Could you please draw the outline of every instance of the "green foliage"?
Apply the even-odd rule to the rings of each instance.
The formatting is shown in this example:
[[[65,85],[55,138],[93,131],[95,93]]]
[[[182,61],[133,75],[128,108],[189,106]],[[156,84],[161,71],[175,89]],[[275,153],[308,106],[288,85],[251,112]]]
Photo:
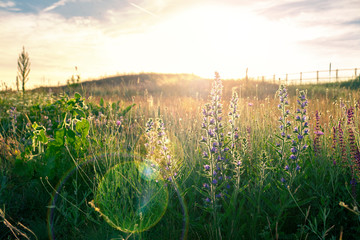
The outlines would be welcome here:
[[[308,99],[309,133],[307,141],[308,149],[302,153],[301,167],[293,178],[291,187],[280,180],[288,173],[284,168],[290,153],[290,146],[280,147],[286,154],[278,154],[275,142],[279,140],[279,117],[282,112],[277,111],[278,99],[274,98],[276,89],[272,92],[262,91],[259,84],[258,91],[259,97],[246,98],[245,94],[256,94],[256,86],[247,91],[234,89],[239,94],[238,109],[239,118],[233,118],[235,128],[224,132],[226,144],[238,134],[239,139],[231,150],[225,157],[241,160],[241,167],[229,181],[230,188],[224,198],[220,198],[216,222],[212,221],[211,209],[205,210],[203,185],[208,179],[203,173],[204,163],[200,142],[202,117],[199,112],[204,103],[201,99],[154,96],[155,106],[151,107],[145,99],[135,96],[136,108],[133,101],[124,103],[124,99],[113,95],[111,99],[102,92],[102,100],[92,102],[77,92],[71,97],[66,95],[48,96],[33,94],[27,97],[25,102],[17,95],[0,95],[0,205],[6,207],[6,214],[15,221],[20,221],[37,235],[39,239],[47,239],[49,233],[58,239],[181,239],[183,235],[190,239],[214,239],[220,235],[222,239],[336,239],[343,233],[343,239],[355,239],[360,233],[360,220],[358,215],[359,185],[349,185],[352,175],[350,170],[342,164],[342,157],[351,158],[348,132],[344,129],[344,156],[337,137],[336,147],[332,148],[332,127],[338,128],[340,120],[346,119],[345,112],[350,106],[354,106],[354,131],[357,144],[360,112],[356,104],[360,96],[358,92],[342,89],[326,91],[326,88],[308,89]],[[171,152],[181,171],[177,172],[175,185],[168,181],[142,178],[140,172],[147,168],[130,168],[125,163],[144,163],[144,139],[146,121],[150,118],[162,118],[172,145]],[[320,155],[315,155],[313,147],[314,111],[319,111],[321,128],[325,135],[319,137]],[[286,110],[290,111],[289,120],[296,112],[296,89],[290,89]],[[157,188],[161,197],[142,202],[138,191],[145,193],[156,192]],[[160,203],[144,215],[140,222],[136,206],[144,209],[156,202]],[[135,233],[113,228],[107,223],[104,214],[119,226],[126,226]],[[8,238],[12,235],[1,222],[0,229],[0,238]],[[146,231],[134,231],[134,222],[148,226]],[[16,107],[16,122],[10,119],[11,107]],[[223,109],[227,109],[229,97],[225,94]],[[161,139],[154,131],[154,144]],[[51,230],[47,233],[46,218]],[[166,212],[163,208],[165,201],[167,205]],[[119,173],[132,179],[120,177]],[[146,187],[150,182],[154,188]],[[161,154],[160,148],[154,152]],[[349,203],[339,206],[339,202]],[[169,184],[165,189],[163,183]],[[225,84],[225,92],[229,90]]]

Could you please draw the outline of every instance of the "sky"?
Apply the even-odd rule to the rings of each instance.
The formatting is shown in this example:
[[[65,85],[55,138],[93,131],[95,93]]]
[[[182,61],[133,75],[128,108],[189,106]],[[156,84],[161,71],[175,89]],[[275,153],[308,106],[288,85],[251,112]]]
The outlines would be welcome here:
[[[64,84],[73,74],[79,74],[82,80],[93,79],[119,74],[145,72],[176,73],[192,73],[203,77],[212,78],[217,70],[222,78],[244,78],[247,68],[249,77],[317,70],[327,70],[330,62],[333,68],[351,68],[360,67],[360,0],[257,0],[250,1],[240,0],[68,0],[0,0],[0,81],[15,89],[17,70],[17,59],[24,46],[30,57],[31,69],[27,86],[53,85]]]

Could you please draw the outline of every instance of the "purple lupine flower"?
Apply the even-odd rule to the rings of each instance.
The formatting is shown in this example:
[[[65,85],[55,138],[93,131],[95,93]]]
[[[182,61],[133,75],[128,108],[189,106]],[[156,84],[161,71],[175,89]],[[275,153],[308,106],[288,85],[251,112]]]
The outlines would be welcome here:
[[[298,137],[299,140],[302,140],[303,139],[303,135],[299,134]]]
[[[350,180],[350,185],[351,185],[355,186],[357,183],[356,179],[354,178]]]
[[[289,170],[289,166],[287,164],[285,167],[286,172],[287,171]]]
[[[117,126],[120,126],[121,125],[121,121],[119,120],[117,120],[116,123]]]
[[[319,136],[324,135],[324,132],[323,132],[319,130],[318,131],[314,131],[314,134]]]
[[[298,164],[296,167],[296,171],[299,171],[301,168]]]
[[[295,160],[298,158],[296,156],[292,154],[290,157],[290,159]]]
[[[285,178],[282,177],[281,180],[282,183],[285,183],[286,182]]]
[[[291,150],[292,153],[295,154],[297,153],[297,149],[294,147],[292,147]]]
[[[209,184],[205,183],[203,185],[204,188],[209,188]]]
[[[216,179],[213,179],[212,184],[216,185],[218,182]]]

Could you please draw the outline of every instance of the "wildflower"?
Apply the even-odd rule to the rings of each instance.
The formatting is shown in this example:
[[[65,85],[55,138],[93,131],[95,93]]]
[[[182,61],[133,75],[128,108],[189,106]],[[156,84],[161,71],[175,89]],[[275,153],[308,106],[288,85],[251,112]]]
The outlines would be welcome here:
[[[319,130],[318,130],[313,132],[315,133],[313,134],[320,136],[325,134],[321,131]]]
[[[117,120],[116,123],[117,126],[120,126],[121,125],[121,121],[119,120]]]
[[[205,166],[204,164],[204,169],[207,170],[211,169],[210,168],[210,166],[206,164]]]
[[[219,182],[215,179],[213,179],[212,183],[215,185]]]
[[[292,154],[290,157],[290,159],[295,160],[298,158],[296,156]]]
[[[203,186],[205,188],[209,188],[209,185],[206,183],[204,183]]]
[[[287,164],[285,167],[286,172],[287,171],[289,170],[289,166]]]

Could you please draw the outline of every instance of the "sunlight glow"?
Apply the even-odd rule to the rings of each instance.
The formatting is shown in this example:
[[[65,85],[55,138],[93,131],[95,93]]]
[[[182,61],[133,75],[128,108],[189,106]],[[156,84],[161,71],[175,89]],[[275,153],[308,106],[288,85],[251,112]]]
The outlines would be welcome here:
[[[225,78],[239,78],[244,76],[247,67],[254,70],[253,74],[263,74],[258,70],[269,71],[266,67],[268,61],[279,61],[286,64],[286,57],[295,51],[293,44],[296,37],[287,22],[274,23],[239,8],[233,8],[222,6],[208,6],[195,8],[180,12],[150,28],[146,32],[125,40],[126,49],[117,43],[118,49],[114,51],[114,41],[120,40],[120,37],[109,42],[108,49],[109,55],[123,50],[129,56],[133,52],[145,53],[141,60],[148,64],[143,64],[141,71],[178,72],[190,72],[206,77],[212,77],[214,71],[222,71]],[[123,36],[120,41],[124,41]]]

